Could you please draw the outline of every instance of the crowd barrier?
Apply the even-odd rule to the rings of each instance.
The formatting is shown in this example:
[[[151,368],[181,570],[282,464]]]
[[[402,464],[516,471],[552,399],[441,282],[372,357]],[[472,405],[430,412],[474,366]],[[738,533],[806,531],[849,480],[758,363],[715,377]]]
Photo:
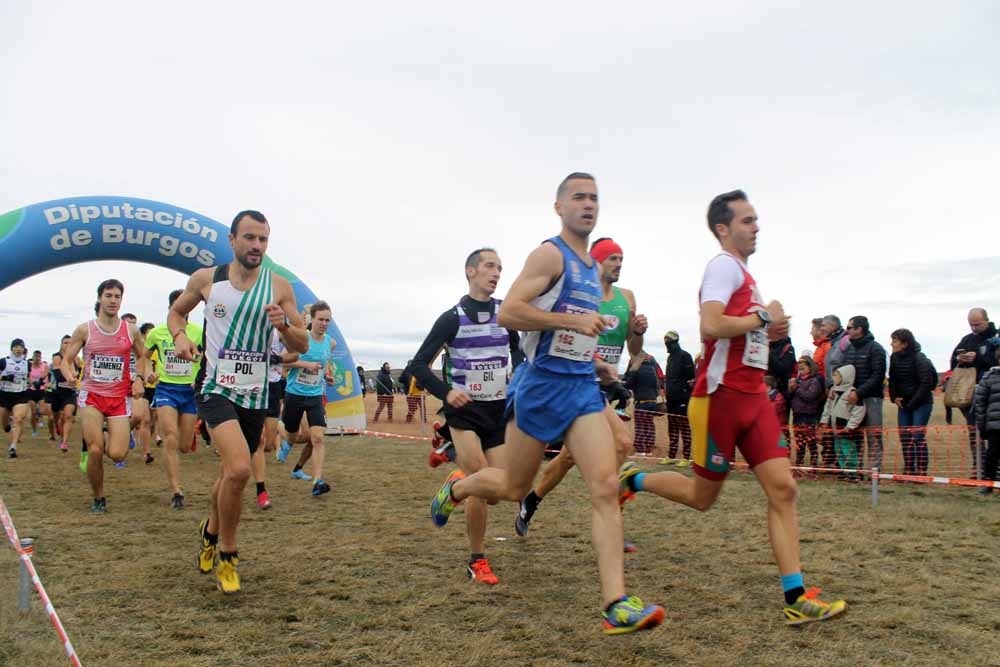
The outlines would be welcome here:
[[[3,525],[8,540],[18,554],[20,560],[44,605],[45,610],[57,633],[67,656],[73,666],[80,667],[81,663],[56,611],[50,600],[38,575],[31,558],[33,550],[30,546],[22,548],[22,542],[18,537],[14,523],[2,498],[0,498],[0,521]]]
[[[1000,489],[1000,484],[983,480],[983,467],[985,460],[985,444],[972,429],[965,425],[933,425],[925,427],[874,427],[859,429],[850,434],[835,434],[831,430],[811,425],[800,426],[788,425],[783,431],[793,469],[802,476],[827,476],[851,481],[876,474],[878,479],[919,483],[971,486],[992,486]],[[689,459],[691,431],[686,415],[668,414],[653,411],[631,410],[632,433],[637,457],[664,459],[668,462]],[[737,450],[736,468],[745,469],[747,464]]]
[[[838,458],[836,440],[830,431],[813,426],[788,426],[784,432],[793,469],[801,478],[841,479],[845,481],[876,480],[952,486],[992,486],[1000,489],[1000,483],[984,481],[982,471],[985,460],[985,444],[969,426],[962,424],[919,427],[883,427],[859,429],[849,438],[855,458],[841,445],[843,461]],[[626,411],[637,460],[685,466],[690,463],[691,433],[687,415],[631,408]],[[439,419],[440,400],[428,396],[414,397],[394,396],[394,419],[390,422],[385,408],[378,423],[372,421],[378,404],[374,395],[367,396],[369,431],[346,431],[381,437],[428,441],[432,433],[429,422]],[[743,470],[748,467],[738,451],[734,469]]]

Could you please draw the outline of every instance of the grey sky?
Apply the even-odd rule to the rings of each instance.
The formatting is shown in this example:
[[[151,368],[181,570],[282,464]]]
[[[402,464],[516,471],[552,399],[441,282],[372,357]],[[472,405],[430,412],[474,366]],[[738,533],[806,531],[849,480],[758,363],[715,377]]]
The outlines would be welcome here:
[[[226,222],[239,208],[259,208],[273,221],[270,253],[334,306],[335,317],[359,363],[400,362],[411,356],[436,316],[463,293],[462,261],[471,248],[492,244],[505,262],[502,295],[530,250],[559,227],[551,207],[557,182],[571,170],[595,173],[603,202],[597,233],[614,237],[626,250],[621,285],[632,288],[651,323],[648,349],[662,359],[661,333],[676,327],[686,347],[696,350],[696,294],[702,269],[717,248],[703,220],[711,196],[738,186],[747,189],[761,217],[760,249],[750,264],[766,298],[780,298],[793,316],[796,349],[809,348],[808,319],[829,312],[868,315],[881,342],[900,325],[911,328],[939,369],[966,327],[966,307],[978,304],[1000,313],[987,287],[1000,268],[988,238],[1000,132],[998,5],[987,2],[814,4],[746,2],[688,6],[676,3],[283,3],[104,3],[36,2],[0,5],[0,66],[6,102],[0,110],[0,211],[75,193],[131,195],[166,201]],[[184,277],[156,268],[119,263],[62,269],[14,286],[0,294],[0,322],[7,338],[20,335],[49,352],[69,325],[87,318],[97,281],[114,273],[126,283],[126,307],[145,319],[162,320],[167,292]]]

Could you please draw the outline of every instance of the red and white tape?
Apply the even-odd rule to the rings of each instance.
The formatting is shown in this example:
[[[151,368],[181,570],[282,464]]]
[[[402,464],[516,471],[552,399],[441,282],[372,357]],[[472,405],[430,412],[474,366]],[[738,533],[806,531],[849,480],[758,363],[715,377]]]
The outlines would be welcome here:
[[[431,441],[432,437],[422,436],[413,436],[393,433],[367,430],[342,428],[338,431],[342,434],[348,434],[372,436],[386,438],[400,439],[422,441]]]
[[[17,534],[16,529],[2,498],[0,498],[0,518],[9,541],[15,549],[28,572],[47,613],[57,633],[69,660],[74,666],[78,667],[82,664],[44,588],[31,559],[31,550],[22,549]]]

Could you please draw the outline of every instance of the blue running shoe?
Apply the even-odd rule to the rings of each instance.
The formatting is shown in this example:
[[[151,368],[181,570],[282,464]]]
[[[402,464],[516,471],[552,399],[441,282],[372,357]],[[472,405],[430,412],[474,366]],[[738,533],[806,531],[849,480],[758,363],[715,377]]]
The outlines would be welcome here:
[[[290,443],[286,441],[282,441],[279,447],[279,449],[276,455],[276,460],[282,463],[286,462],[288,456],[291,451],[292,447]]]
[[[434,524],[439,527],[443,527],[447,522],[451,513],[457,505],[452,498],[451,492],[453,484],[459,480],[464,478],[464,474],[459,470],[454,470],[447,478],[445,482],[433,499],[431,505],[431,517]]]
[[[651,629],[661,624],[665,616],[665,609],[659,605],[643,606],[641,599],[635,596],[630,596],[623,598],[612,604],[610,608],[602,614],[603,622],[603,633],[609,635],[625,634],[641,630]]]
[[[136,442],[133,434],[131,433],[130,432],[129,449],[131,450],[135,448],[136,444]]]
[[[294,479],[300,479],[298,480],[308,481],[312,480],[312,477],[300,469],[301,470],[296,470],[291,473],[291,477]]]
[[[119,461],[114,464],[114,467],[118,469],[122,469],[126,467],[126,462],[124,461]]]

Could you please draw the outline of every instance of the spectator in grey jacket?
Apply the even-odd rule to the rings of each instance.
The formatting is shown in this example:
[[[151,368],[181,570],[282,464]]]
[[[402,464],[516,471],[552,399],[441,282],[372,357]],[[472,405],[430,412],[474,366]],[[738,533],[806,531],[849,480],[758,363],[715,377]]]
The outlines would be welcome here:
[[[885,390],[886,368],[886,352],[871,333],[868,318],[860,315],[851,318],[846,329],[850,343],[846,347],[843,365],[853,365],[856,371],[855,388],[849,393],[847,400],[850,405],[863,403],[866,409],[865,420],[863,426],[868,437],[869,451],[868,466],[882,468],[882,445],[883,401]],[[864,442],[858,442],[859,459],[863,461]],[[859,431],[858,436],[863,437]]]
[[[985,373],[976,388],[973,401],[975,421],[978,430],[988,442],[988,448],[985,459],[983,478],[992,481],[996,481],[1000,462],[1000,348],[995,354],[995,360],[996,365]],[[992,488],[984,487],[977,492],[982,495],[992,495]]]
[[[848,341],[846,332],[843,328],[839,317],[831,314],[823,317],[822,331],[832,345],[824,358],[826,385],[828,389],[834,385],[832,376],[833,370],[843,365]]]

